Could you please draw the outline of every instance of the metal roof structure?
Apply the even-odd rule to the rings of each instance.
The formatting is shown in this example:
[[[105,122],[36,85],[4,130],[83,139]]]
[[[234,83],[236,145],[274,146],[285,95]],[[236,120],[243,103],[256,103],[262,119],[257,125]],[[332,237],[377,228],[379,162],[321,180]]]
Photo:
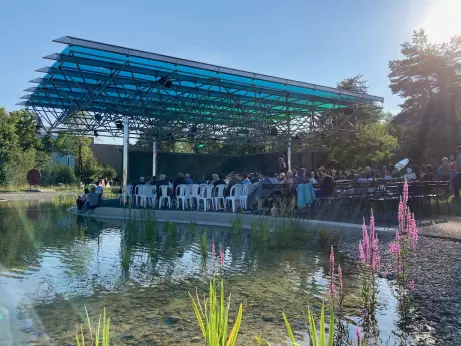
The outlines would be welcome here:
[[[22,97],[24,106],[37,115],[43,127],[49,132],[66,131],[81,134],[119,136],[123,133],[122,120],[128,116],[131,134],[161,139],[226,141],[262,143],[275,140],[285,142],[293,138],[308,138],[353,129],[355,125],[353,121],[354,111],[358,105],[373,105],[379,107],[385,99],[379,97],[228,68],[66,36],[53,41],[66,45],[63,51],[43,57],[54,62],[51,66],[36,70],[46,75],[31,81],[37,86],[26,89],[29,94]]]

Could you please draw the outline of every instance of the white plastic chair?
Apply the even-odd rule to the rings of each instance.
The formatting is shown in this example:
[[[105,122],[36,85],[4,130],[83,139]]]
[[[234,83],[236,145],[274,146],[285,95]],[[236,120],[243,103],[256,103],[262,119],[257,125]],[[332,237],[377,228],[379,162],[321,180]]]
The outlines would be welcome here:
[[[197,205],[198,203],[198,199],[200,196],[199,189],[200,191],[200,185],[198,184],[190,184],[192,185],[188,185],[188,186],[190,190],[189,196],[188,198],[191,209],[193,207],[193,203],[194,201]]]
[[[126,191],[123,191],[122,189],[122,193],[120,195],[120,204],[121,204],[125,205],[127,202],[131,203],[132,199],[132,185],[127,185],[126,187]]]
[[[236,184],[231,188],[230,192],[230,196],[226,197],[226,203],[230,201],[232,205],[232,211],[235,212],[236,206],[236,202],[239,201],[240,203],[240,198],[242,190],[242,185],[240,184]]]
[[[214,186],[214,202],[215,210],[218,210],[220,205],[219,202],[221,199],[222,201],[223,208],[225,208],[225,203],[226,203],[224,195],[224,191],[227,185],[221,184]]]
[[[247,209],[247,203],[249,192],[249,191],[251,184],[245,184],[243,185],[242,186],[241,193],[239,201],[240,201],[240,206],[242,210],[245,209]]]
[[[161,185],[160,187],[161,191],[161,195],[159,201],[159,208],[160,210],[163,205],[163,204],[165,200],[168,204],[168,208],[171,208],[171,198],[168,193],[170,188],[168,185]]]
[[[138,207],[141,199],[141,197],[143,194],[144,189],[146,185],[137,185],[135,188],[134,199],[135,197],[135,206]]]
[[[178,210],[180,202],[182,203],[182,208],[184,211],[186,207],[187,209],[189,198],[190,192],[189,185],[183,184],[181,184],[176,187],[176,206]]]
[[[205,211],[207,210],[208,202],[209,200],[211,203],[211,208],[208,209],[212,209],[214,204],[213,201],[213,190],[214,186],[212,185],[207,185],[203,187],[202,187],[200,193],[201,191],[199,198],[198,197],[197,210],[200,208],[200,205],[203,200],[204,210]]]
[[[140,200],[140,206],[145,207],[143,206],[148,207],[150,202],[151,207],[155,207],[156,196],[157,195],[153,193],[154,186],[150,185],[144,185],[144,187],[141,195],[139,196]]]

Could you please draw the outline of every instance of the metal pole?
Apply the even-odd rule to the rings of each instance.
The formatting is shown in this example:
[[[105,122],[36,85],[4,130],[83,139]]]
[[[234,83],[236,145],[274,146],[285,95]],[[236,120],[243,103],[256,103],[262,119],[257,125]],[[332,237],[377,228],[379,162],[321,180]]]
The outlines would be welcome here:
[[[287,157],[287,170],[290,171],[291,171],[291,152],[292,148],[291,129],[291,120],[288,107],[288,97],[286,97],[286,112],[287,118],[288,136]]]
[[[288,142],[287,153],[287,167],[288,171],[291,171],[291,158],[292,144],[291,137]]]
[[[128,117],[125,117],[123,121],[124,126],[123,139],[123,189],[123,193],[127,193],[127,189],[128,169],[128,159],[129,137],[129,122]]]
[[[157,176],[156,172],[157,166],[157,145],[155,139],[153,142],[153,160],[152,165],[153,163],[152,170],[152,175],[153,177]]]

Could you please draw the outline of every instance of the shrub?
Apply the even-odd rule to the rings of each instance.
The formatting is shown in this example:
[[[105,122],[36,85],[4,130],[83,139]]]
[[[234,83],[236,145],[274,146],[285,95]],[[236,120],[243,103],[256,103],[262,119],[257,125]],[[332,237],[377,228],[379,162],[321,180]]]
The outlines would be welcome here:
[[[52,180],[53,180],[55,184],[65,184],[67,185],[74,184],[78,181],[77,180],[74,170],[70,167],[66,166],[56,165],[53,167],[52,174]]]

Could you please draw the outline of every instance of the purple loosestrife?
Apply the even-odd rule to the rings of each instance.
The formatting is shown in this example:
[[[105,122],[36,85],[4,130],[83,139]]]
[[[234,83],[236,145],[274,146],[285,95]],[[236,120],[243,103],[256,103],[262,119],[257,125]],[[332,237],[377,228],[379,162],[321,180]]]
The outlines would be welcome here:
[[[364,220],[362,227],[362,233],[363,239],[359,243],[360,261],[365,265],[370,266],[373,272],[379,269],[380,264],[379,245],[378,239],[375,230],[375,225],[373,212],[370,218],[370,233],[368,233],[367,227]]]
[[[343,291],[343,286],[342,269],[340,265],[338,267],[338,282],[340,295],[342,295]]]
[[[223,251],[222,246],[220,249],[219,260],[219,262],[221,266],[224,266],[225,260],[224,252]]]
[[[216,255],[216,252],[214,240],[212,240],[212,260],[214,260]]]
[[[356,334],[357,342],[357,346],[360,346],[361,343],[360,330],[358,326],[356,326]]]
[[[414,280],[410,280],[410,291],[414,291],[414,287],[415,289],[414,284]]]
[[[335,262],[333,246],[331,246],[330,257],[329,261],[330,267],[330,278],[329,289],[331,297],[335,297],[336,296],[336,292],[335,285],[333,280],[334,272],[334,262]]]
[[[368,233],[365,221],[365,218],[363,218],[362,232],[363,240],[363,248],[365,256],[365,260],[369,258],[369,240]]]

